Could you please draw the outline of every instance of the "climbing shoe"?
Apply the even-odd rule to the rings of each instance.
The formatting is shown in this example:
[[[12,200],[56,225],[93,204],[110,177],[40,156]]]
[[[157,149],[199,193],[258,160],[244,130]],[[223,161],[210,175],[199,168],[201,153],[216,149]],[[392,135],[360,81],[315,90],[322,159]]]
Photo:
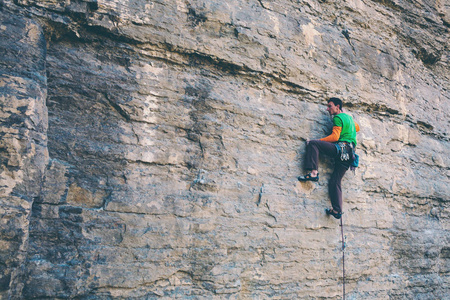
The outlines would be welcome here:
[[[326,214],[328,215],[332,215],[334,218],[339,219],[342,217],[342,213],[335,212],[333,209],[325,209]]]
[[[316,183],[319,179],[319,174],[316,174],[318,175],[314,177],[310,175],[312,174],[310,173],[307,174],[303,176],[299,176],[298,179],[300,181],[316,181]]]

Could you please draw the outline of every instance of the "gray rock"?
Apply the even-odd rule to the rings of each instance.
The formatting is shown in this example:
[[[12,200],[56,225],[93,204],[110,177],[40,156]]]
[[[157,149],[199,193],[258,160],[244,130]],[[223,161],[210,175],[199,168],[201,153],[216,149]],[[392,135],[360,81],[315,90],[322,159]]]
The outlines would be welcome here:
[[[1,218],[0,243],[0,298],[6,298],[21,294],[22,288],[25,283],[24,272],[24,265],[28,249],[30,213],[33,202],[39,196],[41,187],[43,174],[48,161],[47,138],[47,130],[48,122],[45,102],[47,93],[45,67],[45,41],[40,27],[35,21],[0,11],[0,54],[2,58],[0,62],[0,103],[1,107],[0,124],[0,164],[0,214]]]
[[[342,295],[342,248],[339,223],[323,214],[329,205],[327,180],[332,170],[332,159],[322,158],[320,183],[300,183],[295,179],[303,170],[304,140],[328,135],[332,125],[324,110],[327,97],[340,96],[361,127],[358,139],[361,164],[354,174],[349,171],[344,179],[346,296],[351,299],[444,299],[449,293],[449,132],[449,6],[442,1],[286,1],[64,1],[0,1],[2,132],[0,180],[2,217],[0,297],[22,299],[65,298],[94,299],[174,299],[178,298],[207,299],[339,299]]]

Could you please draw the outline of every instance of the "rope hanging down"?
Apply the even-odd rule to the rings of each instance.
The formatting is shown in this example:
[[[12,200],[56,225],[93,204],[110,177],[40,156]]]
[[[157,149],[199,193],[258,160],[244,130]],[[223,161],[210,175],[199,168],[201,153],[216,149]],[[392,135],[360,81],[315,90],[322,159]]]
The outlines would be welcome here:
[[[343,300],[345,300],[345,245],[344,234],[343,223],[343,219],[341,216],[340,223],[341,229],[342,247],[342,270],[343,274],[342,274],[343,292]]]

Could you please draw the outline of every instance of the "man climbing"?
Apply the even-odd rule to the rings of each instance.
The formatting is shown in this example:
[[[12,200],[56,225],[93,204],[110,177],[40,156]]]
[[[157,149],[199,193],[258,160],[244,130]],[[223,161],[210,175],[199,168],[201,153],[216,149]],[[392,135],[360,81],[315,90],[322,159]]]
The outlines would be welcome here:
[[[356,145],[356,133],[360,130],[359,125],[355,122],[351,116],[343,112],[343,102],[338,98],[329,98],[327,106],[327,110],[333,118],[333,126],[332,133],[328,136],[319,140],[308,140],[306,150],[306,159],[305,168],[309,173],[303,176],[298,177],[299,181],[319,181],[318,165],[319,161],[319,152],[336,159],[335,160],[335,167],[329,183],[329,194],[332,206],[332,209],[326,209],[326,213],[338,219],[342,217],[342,198],[341,181],[344,175],[349,168],[354,158],[353,156]]]

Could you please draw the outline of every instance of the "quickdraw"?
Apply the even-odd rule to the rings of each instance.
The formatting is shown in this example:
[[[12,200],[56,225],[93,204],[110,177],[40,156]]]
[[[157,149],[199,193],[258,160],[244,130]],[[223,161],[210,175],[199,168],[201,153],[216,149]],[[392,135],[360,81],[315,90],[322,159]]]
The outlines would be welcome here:
[[[348,143],[343,142],[339,142],[338,144],[340,151],[340,157],[341,161],[348,161],[350,159],[350,155],[348,151],[347,144]]]

